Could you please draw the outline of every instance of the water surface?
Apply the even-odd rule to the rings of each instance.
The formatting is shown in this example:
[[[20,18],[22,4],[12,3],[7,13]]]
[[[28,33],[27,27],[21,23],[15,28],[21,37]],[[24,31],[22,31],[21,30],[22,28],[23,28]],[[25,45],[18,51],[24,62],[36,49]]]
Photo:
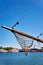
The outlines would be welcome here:
[[[0,53],[0,65],[43,65],[43,52],[29,52],[27,56],[25,56],[24,52],[16,52],[14,53]]]

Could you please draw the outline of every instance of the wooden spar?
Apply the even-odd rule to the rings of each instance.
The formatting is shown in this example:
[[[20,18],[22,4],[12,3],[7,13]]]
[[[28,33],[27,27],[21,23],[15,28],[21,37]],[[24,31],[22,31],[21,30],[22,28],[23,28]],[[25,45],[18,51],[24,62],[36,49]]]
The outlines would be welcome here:
[[[18,31],[14,29],[3,26],[1,27],[4,28],[14,33],[17,33],[23,36],[30,38],[39,42],[43,43],[43,40],[42,40],[38,38],[25,33]]]

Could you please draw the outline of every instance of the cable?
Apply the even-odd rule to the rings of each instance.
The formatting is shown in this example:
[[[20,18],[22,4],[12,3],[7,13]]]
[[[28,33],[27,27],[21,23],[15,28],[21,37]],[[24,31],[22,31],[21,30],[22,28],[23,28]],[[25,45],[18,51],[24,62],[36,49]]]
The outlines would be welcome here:
[[[38,4],[40,0],[38,0],[36,4],[32,5],[34,6],[30,8],[32,9],[26,11],[23,16],[22,16],[17,20],[21,20],[31,11],[32,11],[33,8]]]

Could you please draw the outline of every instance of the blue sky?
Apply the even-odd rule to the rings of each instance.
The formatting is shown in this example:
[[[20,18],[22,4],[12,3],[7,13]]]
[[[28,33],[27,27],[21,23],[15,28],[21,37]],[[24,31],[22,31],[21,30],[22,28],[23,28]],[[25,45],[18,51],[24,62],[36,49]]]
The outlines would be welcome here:
[[[20,47],[18,43],[17,42],[15,37],[11,32],[1,28],[2,25],[9,26],[7,27],[12,27],[12,25],[16,23],[18,21],[21,23],[17,26],[14,28],[20,31],[24,32],[31,35],[36,36],[40,34],[42,31],[43,33],[43,0],[0,0],[0,46],[9,46],[16,47]],[[24,17],[24,15],[25,15],[25,16]]]

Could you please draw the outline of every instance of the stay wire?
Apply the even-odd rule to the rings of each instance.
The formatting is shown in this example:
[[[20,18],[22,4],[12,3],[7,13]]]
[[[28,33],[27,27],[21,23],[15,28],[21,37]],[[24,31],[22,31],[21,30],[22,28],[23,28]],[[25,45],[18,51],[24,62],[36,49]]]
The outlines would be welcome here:
[[[38,4],[40,0],[38,0],[37,3],[34,4],[33,7],[30,8],[30,10],[28,10],[24,13],[24,15],[19,18],[18,21],[22,20],[29,12],[30,14],[30,11],[32,11],[33,8]]]

